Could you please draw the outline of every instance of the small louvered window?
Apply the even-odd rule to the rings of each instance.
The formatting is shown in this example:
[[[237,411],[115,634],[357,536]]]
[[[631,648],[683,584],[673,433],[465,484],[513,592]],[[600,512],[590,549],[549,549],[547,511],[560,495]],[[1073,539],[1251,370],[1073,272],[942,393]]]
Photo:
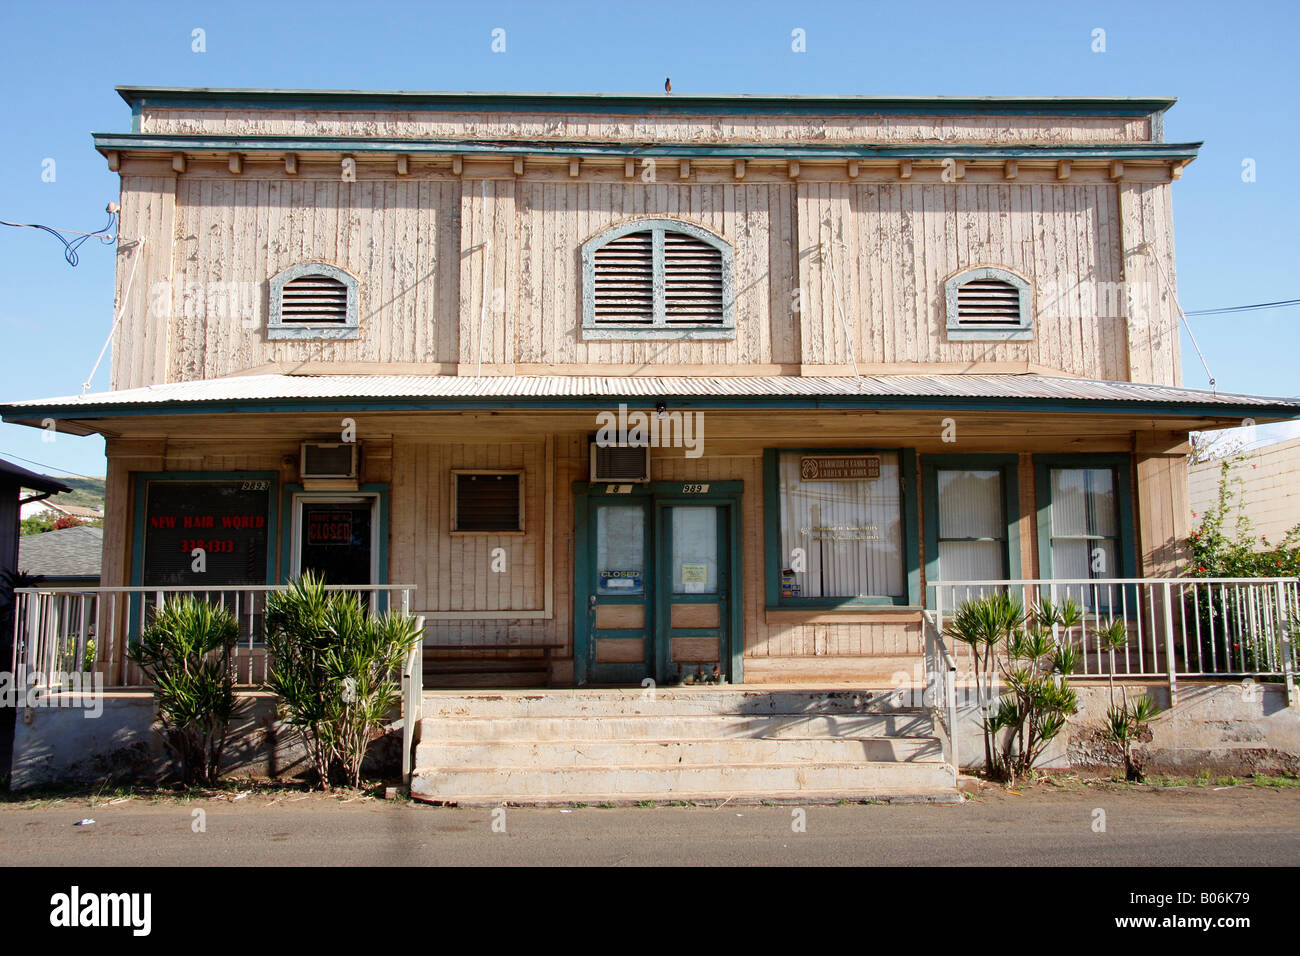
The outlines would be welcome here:
[[[1031,310],[1032,302],[1030,286],[1026,280],[1008,270],[991,267],[979,267],[952,277],[945,282],[948,338],[954,340],[989,339],[1012,340],[1030,339],[1033,335]]]
[[[268,339],[334,338],[339,339],[357,338],[359,327],[358,309],[359,281],[343,269],[324,263],[306,263],[289,267],[270,281],[270,316],[267,327]]]
[[[452,471],[453,522],[452,530],[456,532],[489,533],[523,533],[523,477],[521,472],[477,471]]]
[[[734,315],[731,247],[708,231],[692,225],[669,220],[644,220],[615,227],[583,246],[584,284],[584,338],[734,338]]]

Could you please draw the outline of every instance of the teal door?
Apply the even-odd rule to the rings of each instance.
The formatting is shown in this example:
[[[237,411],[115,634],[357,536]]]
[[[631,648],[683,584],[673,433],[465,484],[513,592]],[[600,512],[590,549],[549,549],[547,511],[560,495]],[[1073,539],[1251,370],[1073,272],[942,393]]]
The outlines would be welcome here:
[[[650,499],[643,497],[592,498],[589,503],[587,545],[590,577],[586,584],[586,668],[588,683],[639,685],[644,678],[653,676],[652,615],[653,576],[651,556]]]
[[[730,680],[731,560],[730,508],[723,504],[666,501],[657,505],[658,548],[655,629],[656,679],[661,682],[718,677]]]
[[[740,589],[739,520],[742,482],[707,483],[655,482],[645,486],[575,483],[574,678],[578,685],[643,686],[647,678],[660,685],[709,677],[737,683],[742,677],[739,632]]]

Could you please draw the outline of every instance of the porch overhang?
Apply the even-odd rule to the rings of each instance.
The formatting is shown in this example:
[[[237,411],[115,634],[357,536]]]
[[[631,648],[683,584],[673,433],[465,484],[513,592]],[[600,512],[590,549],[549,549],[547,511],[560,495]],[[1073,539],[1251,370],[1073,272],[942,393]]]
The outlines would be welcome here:
[[[280,373],[238,376],[0,404],[0,417],[7,422],[38,427],[52,418],[59,430],[83,434],[98,432],[107,421],[156,416],[336,412],[601,410],[624,403],[630,408],[651,408],[669,402],[674,409],[1006,412],[1056,414],[1095,414],[1169,420],[1170,427],[1225,427],[1249,418],[1256,423],[1300,419],[1300,401],[1132,382],[1097,381],[1032,373],[1004,374],[919,374],[844,376],[670,377],[638,376],[297,375]]]

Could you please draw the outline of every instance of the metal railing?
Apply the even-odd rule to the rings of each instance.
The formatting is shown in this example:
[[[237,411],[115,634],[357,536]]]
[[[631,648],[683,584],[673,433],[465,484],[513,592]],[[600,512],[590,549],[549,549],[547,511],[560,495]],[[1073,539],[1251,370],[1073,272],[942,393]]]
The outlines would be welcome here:
[[[409,787],[414,764],[414,749],[419,722],[422,714],[423,686],[423,641],[414,646],[409,653],[403,669],[401,686],[402,690],[402,763],[401,767],[403,782]],[[423,633],[425,619],[421,616],[417,620],[417,628]]]
[[[1047,600],[1058,606],[1070,599],[1081,607],[1081,621],[1066,635],[1080,651],[1076,677],[1104,676],[1167,680],[1173,702],[1179,678],[1283,678],[1289,704],[1296,704],[1294,674],[1300,666],[1292,633],[1300,623],[1300,579],[1294,578],[1183,578],[1041,579],[935,582],[934,623],[941,635],[956,609],[966,601],[1005,592],[1029,610]],[[1116,621],[1123,621],[1128,640],[1119,650],[1102,647],[1101,632]],[[971,672],[971,649],[963,644],[956,649],[959,668],[966,673]]]
[[[958,769],[958,734],[956,685],[958,670],[957,662],[947,647],[935,612],[923,612],[923,627],[925,639],[925,677],[924,702],[944,730],[945,761],[953,767]]]
[[[239,623],[239,641],[233,652],[236,680],[242,685],[258,685],[266,679],[266,657],[263,641],[266,598],[269,593],[286,590],[288,584],[201,589],[182,586],[150,587],[94,587],[82,588],[36,587],[16,589],[13,652],[10,672],[51,690],[67,682],[69,674],[98,673],[107,687],[143,687],[148,682],[125,654],[158,606],[187,594],[230,609]],[[393,609],[409,614],[412,585],[329,585],[326,589],[359,592],[378,614]]]

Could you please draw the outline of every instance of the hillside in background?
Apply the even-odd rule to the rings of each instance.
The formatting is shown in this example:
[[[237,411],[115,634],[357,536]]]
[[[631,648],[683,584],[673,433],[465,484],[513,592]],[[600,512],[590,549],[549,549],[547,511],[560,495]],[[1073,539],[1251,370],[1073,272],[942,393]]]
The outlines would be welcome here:
[[[65,476],[51,476],[72,488],[71,492],[53,496],[50,500],[55,503],[74,505],[102,510],[104,506],[105,490],[105,478],[88,478]]]

